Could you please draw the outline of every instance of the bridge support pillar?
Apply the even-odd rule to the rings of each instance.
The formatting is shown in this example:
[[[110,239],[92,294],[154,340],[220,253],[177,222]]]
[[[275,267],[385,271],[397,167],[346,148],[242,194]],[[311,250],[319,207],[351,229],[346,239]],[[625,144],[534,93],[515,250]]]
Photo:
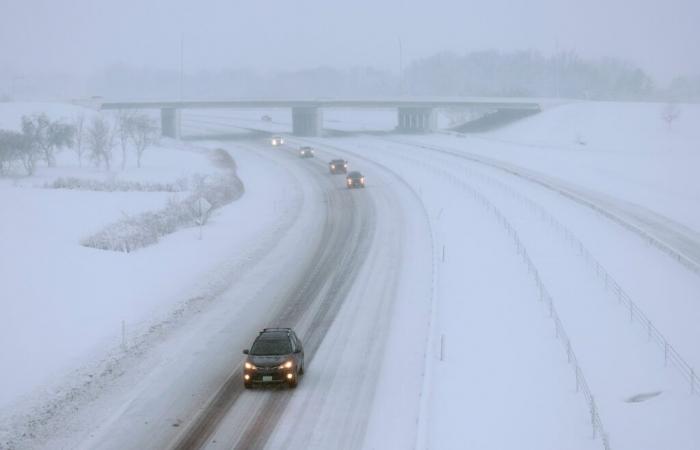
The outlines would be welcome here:
[[[161,108],[161,135],[164,137],[168,137],[176,139],[180,138],[181,126],[180,111],[174,108]]]
[[[292,124],[293,134],[299,136],[319,136],[321,133],[323,118],[322,110],[317,107],[292,107]]]
[[[415,107],[411,108],[407,107],[398,108],[398,123],[397,130],[401,132],[411,132],[415,133],[426,132],[431,132],[437,128],[437,117],[433,108],[427,108]]]

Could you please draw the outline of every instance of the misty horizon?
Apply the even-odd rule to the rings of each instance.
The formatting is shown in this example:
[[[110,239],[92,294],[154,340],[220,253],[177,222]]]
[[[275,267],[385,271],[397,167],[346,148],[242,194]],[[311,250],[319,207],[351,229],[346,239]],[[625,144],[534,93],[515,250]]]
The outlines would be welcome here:
[[[246,70],[265,76],[281,72],[302,72],[328,67],[344,71],[367,68],[395,76],[412,64],[441,53],[464,54],[496,50],[504,53],[533,52],[548,58],[571,51],[587,61],[614,59],[639,68],[649,75],[657,87],[667,87],[675,78],[700,75],[700,33],[696,25],[700,20],[700,3],[687,0],[627,2],[559,2],[540,0],[523,5],[501,0],[487,4],[441,0],[428,6],[416,1],[402,2],[394,0],[377,4],[364,0],[345,5],[330,5],[319,0],[243,5],[214,0],[193,8],[182,2],[124,2],[95,5],[85,0],[70,3],[33,0],[20,3],[3,2],[0,32],[0,93],[27,90],[48,80],[60,86],[55,94],[74,93],[105,71],[121,67],[164,74],[183,71],[186,76]]]

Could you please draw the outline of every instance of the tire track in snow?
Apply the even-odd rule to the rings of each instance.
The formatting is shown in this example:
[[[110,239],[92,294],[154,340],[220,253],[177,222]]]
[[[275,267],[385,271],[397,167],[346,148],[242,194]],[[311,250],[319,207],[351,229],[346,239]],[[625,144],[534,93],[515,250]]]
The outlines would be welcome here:
[[[313,253],[312,266],[289,290],[290,294],[287,301],[271,320],[270,325],[295,326],[319,296],[328,290],[328,296],[320,302],[307,333],[302,335],[308,367],[312,364],[315,353],[339,309],[367,253],[374,226],[374,212],[368,203],[359,207],[349,192],[337,189],[333,183],[323,176],[323,167],[319,163],[311,175],[327,191],[326,202],[328,206],[323,232]],[[199,448],[206,444],[209,437],[227,413],[234,406],[244,390],[242,379],[242,370],[240,364],[172,447],[176,449]],[[236,448],[262,448],[294,391],[277,391],[267,395],[251,420],[243,427]]]

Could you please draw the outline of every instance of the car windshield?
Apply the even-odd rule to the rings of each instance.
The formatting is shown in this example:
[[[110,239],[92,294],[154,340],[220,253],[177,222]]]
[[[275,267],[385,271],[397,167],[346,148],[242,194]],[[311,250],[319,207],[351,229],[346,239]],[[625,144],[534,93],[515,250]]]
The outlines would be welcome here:
[[[285,338],[286,339],[258,339],[253,345],[250,351],[250,355],[285,355],[291,353],[291,344],[289,340]]]

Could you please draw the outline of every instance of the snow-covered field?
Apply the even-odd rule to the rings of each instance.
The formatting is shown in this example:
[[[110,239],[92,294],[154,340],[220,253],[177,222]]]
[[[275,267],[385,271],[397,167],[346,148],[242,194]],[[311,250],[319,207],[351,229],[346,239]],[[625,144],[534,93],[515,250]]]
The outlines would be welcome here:
[[[360,448],[589,449],[700,449],[700,387],[689,368],[700,370],[700,275],[607,216],[515,173],[519,171],[583,193],[603,208],[615,208],[664,226],[663,233],[678,233],[688,245],[700,244],[699,106],[680,105],[681,116],[669,127],[661,118],[662,104],[581,103],[558,106],[499,130],[483,133],[298,139],[290,136],[287,145],[272,151],[263,138],[241,138],[242,129],[289,133],[291,116],[285,110],[229,112],[194,111],[183,116],[183,128],[191,133],[234,136],[230,142],[165,143],[146,152],[143,168],[112,172],[76,167],[68,151],[61,155],[58,168],[41,168],[35,176],[1,179],[0,266],[3,314],[0,323],[3,369],[0,381],[0,442],[23,448],[157,448],[175,442],[240,363],[240,349],[295,290],[317,292],[297,325],[305,335],[318,325],[325,330],[307,373],[295,392],[241,392],[205,444],[210,448],[232,448],[259,441],[271,448]],[[161,182],[217,171],[203,150],[223,146],[235,159],[247,192],[241,199],[220,209],[202,230],[184,229],[161,239],[157,244],[128,254],[80,247],[80,238],[121,217],[161,207],[174,193],[47,190],[44,185],[59,176]],[[325,127],[347,131],[391,130],[395,125],[393,111],[335,111],[324,113]],[[304,272],[323,244],[342,242],[324,238],[327,233],[343,233],[361,257],[339,256],[326,281],[317,279],[324,269]],[[324,161],[343,156],[367,177],[367,189],[346,192],[341,179],[326,174]],[[10,128],[18,116],[42,105],[2,105],[0,126]],[[342,296],[331,322],[315,321],[325,303]],[[310,143],[317,148],[317,160],[296,159],[295,148]],[[53,117],[74,115],[75,107],[46,106]],[[269,423],[259,417],[281,403],[286,408]],[[478,162],[480,157],[509,165],[509,172]],[[351,286],[336,271],[347,266]],[[270,434],[251,440],[256,429]]]

